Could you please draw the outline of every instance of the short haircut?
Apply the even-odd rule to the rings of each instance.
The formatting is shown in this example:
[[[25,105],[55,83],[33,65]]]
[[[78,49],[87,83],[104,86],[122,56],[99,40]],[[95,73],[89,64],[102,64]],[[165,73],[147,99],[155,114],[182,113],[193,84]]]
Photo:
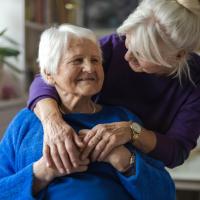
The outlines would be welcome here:
[[[58,69],[58,66],[64,51],[66,47],[69,43],[71,39],[87,39],[91,41],[95,44],[97,45],[100,55],[101,56],[102,56],[100,48],[99,43],[94,32],[88,29],[73,25],[69,24],[63,24],[58,27],[52,27],[48,29],[43,32],[40,38],[38,55],[38,59],[41,74],[45,81],[45,77],[44,75],[45,71],[51,74],[56,74]]]

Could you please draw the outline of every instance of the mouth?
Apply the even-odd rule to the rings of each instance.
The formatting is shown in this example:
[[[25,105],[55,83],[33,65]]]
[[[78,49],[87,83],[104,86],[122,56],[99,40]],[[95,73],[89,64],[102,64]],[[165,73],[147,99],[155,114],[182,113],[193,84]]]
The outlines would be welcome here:
[[[79,82],[84,81],[95,81],[97,79],[91,78],[80,78],[76,80]]]
[[[140,66],[138,62],[136,62],[130,61],[129,64],[130,66],[136,68],[140,68]]]
[[[79,77],[77,80],[78,82],[85,81],[96,81],[97,79],[97,78],[96,74],[90,74],[92,75],[87,75]]]

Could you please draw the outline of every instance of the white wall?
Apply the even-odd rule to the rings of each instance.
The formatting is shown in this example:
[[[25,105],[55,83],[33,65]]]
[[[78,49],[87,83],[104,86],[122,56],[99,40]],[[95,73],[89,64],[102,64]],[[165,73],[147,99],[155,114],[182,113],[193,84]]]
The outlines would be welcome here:
[[[5,28],[9,29],[8,30],[6,34],[16,40],[20,45],[20,51],[21,53],[19,57],[19,61],[17,63],[17,67],[18,65],[20,69],[24,69],[24,24],[24,0],[0,0],[0,30],[2,30]]]

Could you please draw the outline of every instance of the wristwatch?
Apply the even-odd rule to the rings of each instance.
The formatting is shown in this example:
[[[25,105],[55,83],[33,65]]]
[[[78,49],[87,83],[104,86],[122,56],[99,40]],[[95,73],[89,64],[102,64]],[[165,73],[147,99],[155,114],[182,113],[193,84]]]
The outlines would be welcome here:
[[[135,142],[139,137],[141,133],[142,129],[142,128],[138,123],[134,122],[133,121],[130,125],[131,133],[131,141],[133,145]]]

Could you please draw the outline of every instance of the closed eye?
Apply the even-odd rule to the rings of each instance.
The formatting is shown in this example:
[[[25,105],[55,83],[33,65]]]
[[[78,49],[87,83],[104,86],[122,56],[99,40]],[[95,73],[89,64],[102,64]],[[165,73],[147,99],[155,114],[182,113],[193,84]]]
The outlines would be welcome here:
[[[83,58],[77,58],[73,60],[72,63],[72,64],[77,65],[84,63],[83,62]]]
[[[96,64],[100,62],[100,60],[99,59],[93,58],[92,60],[91,58],[91,63]]]

